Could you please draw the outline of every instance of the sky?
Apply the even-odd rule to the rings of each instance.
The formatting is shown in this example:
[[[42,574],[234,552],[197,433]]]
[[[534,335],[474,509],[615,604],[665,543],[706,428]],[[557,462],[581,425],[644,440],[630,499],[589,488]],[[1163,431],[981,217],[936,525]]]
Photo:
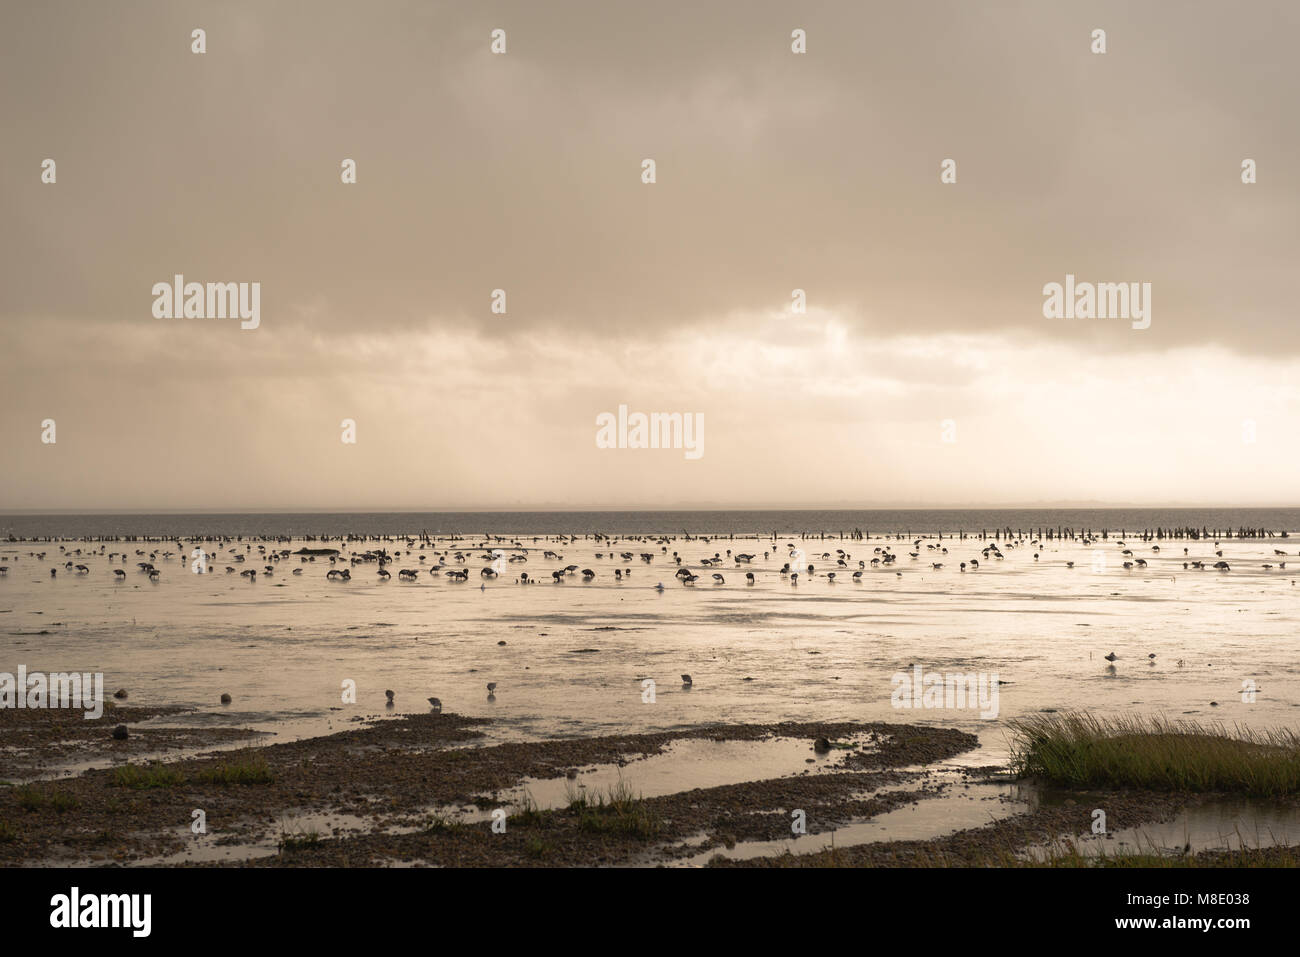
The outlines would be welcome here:
[[[1293,64],[1300,8],[1289,2],[655,2],[56,2],[0,8],[0,509],[98,509],[941,506],[1068,503],[1297,505],[1300,348],[1294,275],[1300,249],[1300,77]],[[188,281],[260,283],[260,321],[155,317],[155,286],[180,274]],[[703,417],[702,451],[597,447],[597,417],[620,408]],[[1150,327],[1121,318],[1045,318],[1045,285],[1078,281],[1149,284]],[[356,183],[341,182],[343,160],[356,161]],[[205,53],[192,53],[192,30],[205,30]],[[1243,160],[1255,160],[1256,183],[1242,183]],[[792,52],[793,30],[805,31],[806,53]],[[956,182],[941,182],[943,161],[955,161]]]

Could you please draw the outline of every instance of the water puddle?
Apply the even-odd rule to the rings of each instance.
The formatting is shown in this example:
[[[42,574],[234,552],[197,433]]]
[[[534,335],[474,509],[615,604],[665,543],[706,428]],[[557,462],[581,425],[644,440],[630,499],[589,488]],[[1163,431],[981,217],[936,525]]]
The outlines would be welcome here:
[[[1238,800],[1214,802],[1187,809],[1168,821],[1118,830],[1106,835],[1089,835],[1071,839],[1070,844],[1084,857],[1098,857],[1122,853],[1179,856],[1192,852],[1300,845],[1300,808]],[[1028,849],[1023,856],[1041,862],[1063,850],[1058,846],[1036,846]]]
[[[1013,785],[1000,783],[958,784],[959,776],[944,776],[927,784],[948,783],[941,793],[869,818],[855,820],[844,826],[823,832],[777,840],[740,842],[729,848],[712,848],[702,853],[674,862],[673,866],[694,867],[704,866],[715,857],[743,859],[790,854],[816,853],[827,849],[886,842],[931,840],[959,831],[983,826],[1027,811],[1030,805]],[[895,790],[911,790],[914,784],[878,790],[877,794]]]
[[[597,765],[579,769],[576,778],[527,779],[523,784],[494,796],[505,803],[521,803],[527,796],[541,811],[567,808],[573,794],[606,795],[612,787],[629,787],[634,795],[649,798],[701,789],[802,774],[814,774],[843,769],[844,756],[855,751],[836,748],[825,754],[816,754],[810,741],[803,739],[775,738],[754,741],[714,741],[703,739],[684,739],[673,742],[660,754],[630,761],[625,765]],[[856,752],[872,747],[860,739],[849,742],[858,745]]]

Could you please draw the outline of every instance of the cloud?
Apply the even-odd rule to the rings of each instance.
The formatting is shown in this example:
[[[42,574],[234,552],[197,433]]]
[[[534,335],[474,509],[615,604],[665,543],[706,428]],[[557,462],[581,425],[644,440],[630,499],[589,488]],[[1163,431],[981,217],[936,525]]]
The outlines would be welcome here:
[[[43,341],[5,350],[0,376],[60,384],[10,393],[0,418],[10,457],[0,484],[0,497],[8,507],[526,507],[539,504],[595,506],[976,503],[1087,501],[1269,504],[1287,501],[1300,456],[1289,440],[1300,400],[1300,359],[1245,357],[1211,346],[1118,355],[1099,363],[1085,347],[992,334],[868,336],[820,310],[806,316],[736,314],[707,325],[624,338],[619,345],[520,331],[509,337],[430,324],[418,333],[314,335],[305,327],[244,332],[212,320],[156,320],[157,325],[46,323]],[[633,411],[703,413],[706,423],[705,456],[692,462],[677,450],[597,449],[596,417],[623,404]],[[58,421],[58,445],[40,445],[38,424],[48,416]],[[357,445],[340,441],[345,417],[357,422]],[[949,420],[956,442],[943,441]]]
[[[1300,13],[1290,4],[928,3],[881,8],[857,3],[663,2],[648,10],[607,3],[170,4],[160,0],[110,8],[65,2],[0,11],[0,105],[10,146],[0,157],[0,361],[10,399],[0,416],[14,457],[0,482],[5,504],[465,504],[1035,500],[1073,498],[1285,501],[1280,480],[1205,455],[1205,442],[1251,460],[1288,431],[1300,334],[1291,282],[1300,242],[1293,157],[1300,154],[1292,42]],[[597,453],[593,417],[620,404],[706,413],[709,440],[701,462]],[[262,282],[262,328],[255,333],[151,318],[151,285],[179,273],[195,281]],[[1070,273],[1083,280],[1152,283],[1153,325],[1043,319],[1041,287]],[[34,420],[58,414],[59,447],[30,447]],[[957,419],[959,442],[936,447],[937,421]],[[340,447],[341,418],[359,420],[359,446]],[[487,41],[493,27],[508,30],[509,53],[493,57]],[[1241,418],[1259,423],[1259,444],[1240,449]],[[807,291],[809,315],[789,316],[794,288]],[[808,30],[808,54],[789,53],[793,27]],[[1110,52],[1090,54],[1089,33],[1105,27]],[[1240,183],[1242,158],[1259,161],[1259,183]],[[208,53],[188,52],[194,26],[208,30]],[[958,184],[939,183],[942,159],[958,161]],[[58,160],[57,185],[39,182],[44,157]],[[342,159],[357,160],[358,184],[339,183]],[[657,160],[658,183],[640,183],[641,159]],[[508,291],[508,315],[489,312],[495,288]]]

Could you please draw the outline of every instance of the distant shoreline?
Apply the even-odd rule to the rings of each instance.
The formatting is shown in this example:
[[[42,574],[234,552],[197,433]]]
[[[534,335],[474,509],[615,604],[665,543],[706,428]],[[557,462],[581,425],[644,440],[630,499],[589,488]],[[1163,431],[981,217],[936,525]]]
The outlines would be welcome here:
[[[1177,539],[1293,537],[1300,528],[1300,508],[1129,508],[944,509],[795,509],[514,511],[368,512],[298,512],[12,513],[0,515],[0,541],[65,540],[143,540],[249,538],[310,540],[439,537],[511,539],[610,535],[624,537],[733,537],[765,539],[788,536],[850,540],[917,537],[1062,539],[1131,537],[1152,540]]]

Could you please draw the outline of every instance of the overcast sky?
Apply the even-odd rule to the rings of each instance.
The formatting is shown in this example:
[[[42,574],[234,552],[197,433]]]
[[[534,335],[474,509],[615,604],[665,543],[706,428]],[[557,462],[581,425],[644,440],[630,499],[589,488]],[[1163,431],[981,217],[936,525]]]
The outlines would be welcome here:
[[[432,507],[1025,504],[1049,502],[1297,504],[1300,357],[1296,280],[1300,251],[1300,81],[1295,64],[1300,5],[1280,3],[744,2],[154,2],[5,4],[0,13],[0,440],[0,508]],[[226,320],[154,318],[152,287],[180,273],[190,282],[261,282],[260,328]],[[596,448],[596,417],[623,404],[635,411],[702,413],[705,452]],[[1151,283],[1151,327],[1120,320],[1043,318],[1044,284],[1078,281]],[[339,181],[344,158],[357,161],[356,185]],[[940,163],[956,160],[957,183],[940,183]],[[807,54],[791,53],[793,29],[807,31]],[[793,289],[807,291],[807,314],[791,313]],[[341,442],[341,420],[355,419],[357,444]],[[506,315],[489,310],[495,288],[507,291]],[[1245,158],[1257,161],[1258,183],[1241,183]],[[206,30],[207,53],[191,53],[193,29]],[[495,28],[506,30],[506,54],[489,50]],[[645,158],[656,160],[657,183],[641,183]],[[44,159],[56,160],[57,182],[41,183]],[[1106,54],[1090,52],[1096,28],[1106,30]],[[43,420],[56,420],[56,443],[42,443]]]

